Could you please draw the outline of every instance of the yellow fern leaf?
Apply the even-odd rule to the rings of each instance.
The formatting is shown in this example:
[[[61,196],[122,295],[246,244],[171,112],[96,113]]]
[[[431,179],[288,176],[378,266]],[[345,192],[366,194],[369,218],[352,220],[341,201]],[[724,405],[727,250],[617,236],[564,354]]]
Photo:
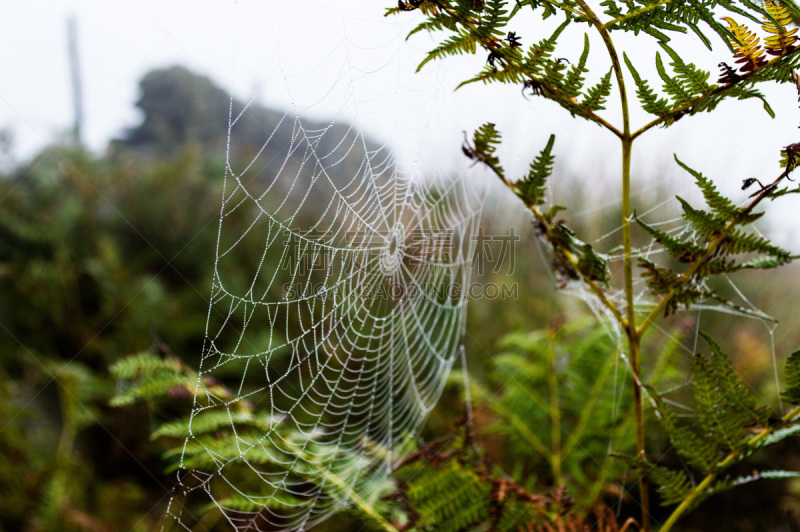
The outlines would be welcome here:
[[[740,69],[743,72],[750,72],[762,66],[767,62],[764,56],[764,49],[761,47],[759,38],[745,26],[737,23],[730,17],[723,18],[728,24],[729,28],[735,37],[730,41],[735,51],[734,57],[737,58],[735,62],[741,64]]]
[[[765,23],[762,27],[770,36],[764,39],[764,47],[767,53],[774,56],[780,56],[790,52],[796,49],[795,43],[799,38],[794,35],[798,32],[797,27],[787,31],[787,26],[792,23],[792,18],[788,8],[773,1],[767,1],[763,3],[767,13],[778,23],[777,27],[772,20],[765,18]]]

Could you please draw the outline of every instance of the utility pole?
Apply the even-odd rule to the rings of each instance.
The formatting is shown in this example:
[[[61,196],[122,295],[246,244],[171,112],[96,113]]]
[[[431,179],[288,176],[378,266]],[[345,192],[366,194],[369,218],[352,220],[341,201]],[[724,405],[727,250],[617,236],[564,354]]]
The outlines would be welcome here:
[[[79,147],[83,145],[82,138],[83,114],[83,97],[77,37],[77,21],[75,16],[71,15],[67,20],[67,26],[68,48],[73,96],[74,123],[72,130],[72,139],[75,146]]]

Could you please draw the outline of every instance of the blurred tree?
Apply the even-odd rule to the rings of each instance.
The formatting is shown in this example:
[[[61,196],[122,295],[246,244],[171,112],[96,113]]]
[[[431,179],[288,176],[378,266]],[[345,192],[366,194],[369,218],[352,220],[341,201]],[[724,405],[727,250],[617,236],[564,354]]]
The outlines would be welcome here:
[[[229,96],[208,78],[194,73],[183,67],[174,66],[167,69],[150,71],[140,81],[141,96],[135,105],[143,112],[143,122],[138,126],[126,132],[118,143],[127,148],[154,151],[159,154],[173,154],[188,144],[198,144],[222,150],[227,129],[229,109]]]

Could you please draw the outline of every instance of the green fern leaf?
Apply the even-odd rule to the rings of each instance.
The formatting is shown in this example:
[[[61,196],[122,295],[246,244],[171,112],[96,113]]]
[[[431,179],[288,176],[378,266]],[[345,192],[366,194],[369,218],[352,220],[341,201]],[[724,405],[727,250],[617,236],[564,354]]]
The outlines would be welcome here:
[[[483,163],[493,170],[499,175],[505,175],[498,157],[495,155],[497,147],[501,144],[501,135],[497,130],[495,124],[491,123],[486,123],[479,127],[473,134],[473,148],[464,147],[464,152],[471,158]]]
[[[678,196],[676,198],[681,204],[683,212],[682,217],[690,223],[695,231],[704,238],[708,240],[720,234],[725,229],[726,225],[725,219],[721,216],[712,214],[706,211],[695,209],[686,201],[682,198]]]
[[[674,154],[674,159],[680,166],[694,177],[697,185],[701,190],[706,202],[711,209],[727,218],[732,218],[740,213],[740,209],[734,205],[731,201],[720,194],[711,180],[707,178],[684,163]]]
[[[603,283],[607,283],[609,279],[608,264],[608,259],[595,251],[589,243],[584,243],[574,251],[578,257],[578,269],[583,273],[586,278]]]
[[[475,39],[469,34],[460,33],[455,36],[448,38],[441,44],[428,53],[418,66],[417,73],[429,62],[436,59],[440,59],[449,56],[468,54],[474,54],[477,50],[477,45]]]
[[[659,395],[650,389],[650,395],[656,404],[659,423],[665,431],[677,453],[691,465],[706,474],[713,470],[718,462],[724,455],[724,451],[714,439],[700,436],[689,427],[679,422],[679,418],[672,410],[668,408]]]
[[[785,371],[786,388],[783,393],[783,398],[793,404],[800,404],[800,350],[799,350],[792,353],[786,362]]]
[[[223,428],[251,426],[266,432],[274,428],[276,421],[265,415],[255,415],[249,411],[237,412],[210,410],[194,416],[190,422],[183,420],[163,424],[151,434],[151,439],[162,437],[184,438],[191,432],[192,436],[211,433]]]
[[[712,354],[709,358],[699,355],[692,358],[694,392],[699,404],[700,419],[709,435],[713,435],[717,441],[724,441],[731,452],[737,450],[752,436],[747,426],[752,423],[765,427],[771,413],[767,408],[757,408],[758,402],[752,393],[745,385],[734,369],[728,358],[708,335],[701,333],[704,339],[712,347]]]
[[[506,0],[487,0],[485,3],[485,13],[481,22],[476,29],[476,33],[480,38],[501,37],[506,33],[504,29],[509,20]]]
[[[449,30],[453,32],[458,32],[458,25],[455,19],[442,13],[434,15],[429,15],[427,19],[422,22],[409,32],[406,38],[407,40],[415,34],[423,31],[432,32],[436,31]]]
[[[681,503],[691,491],[693,485],[687,474],[682,471],[677,471],[629,456],[618,454],[613,454],[613,457],[626,463],[630,467],[640,470],[658,486],[658,491],[661,496],[661,503],[663,506]]]
[[[755,234],[746,234],[738,230],[731,230],[717,248],[728,254],[749,253],[758,253],[778,258],[782,260],[790,261],[792,256],[789,252],[779,247],[774,245],[767,239]]]
[[[243,512],[254,513],[259,512],[267,508],[274,510],[296,510],[300,507],[311,503],[282,492],[272,492],[267,496],[261,497],[245,496],[236,494],[228,498],[218,500],[207,505],[200,510],[201,514],[215,510],[221,507],[231,510]]]
[[[545,147],[531,163],[528,175],[523,179],[517,182],[518,193],[521,198],[530,204],[535,205],[543,204],[546,191],[546,184],[553,170],[553,166],[555,158],[552,154],[552,149],[554,145],[555,136],[551,134]]]
[[[679,504],[684,500],[693,487],[691,482],[685,472],[681,471],[672,470],[662,466],[654,465],[644,471],[647,475],[658,487],[658,491],[661,497],[660,503],[664,506]]]
[[[540,41],[531,45],[528,50],[525,57],[524,64],[527,71],[534,77],[540,77],[543,73],[543,68],[555,51],[557,41],[561,34],[571,22],[568,18],[555,29],[551,35]]]
[[[718,104],[728,98],[735,98],[738,100],[743,100],[755,98],[761,100],[764,110],[769,114],[771,118],[775,118],[775,112],[771,107],[763,94],[750,83],[741,83],[731,84],[705,98],[701,98],[692,108],[693,112],[708,112],[714,110]],[[752,75],[748,80],[748,82],[754,81]]]
[[[667,73],[662,61],[660,53],[657,52],[655,62],[657,71],[663,82],[663,90],[672,97],[673,104],[676,106],[683,106],[691,103],[695,94],[689,88],[684,85],[684,81],[678,77],[672,77]]]
[[[670,103],[665,99],[658,97],[655,92],[651,89],[646,81],[642,79],[631,63],[626,54],[623,54],[623,58],[634,79],[637,89],[637,95],[644,111],[662,117],[669,115],[671,108]]]
[[[612,88],[611,81],[611,76],[614,69],[610,69],[601,79],[597,84],[588,89],[581,104],[584,107],[593,111],[596,111],[605,109],[606,100],[610,94]]]
[[[686,64],[679,55],[663,41],[660,45],[668,54],[672,60],[670,64],[673,70],[681,81],[684,88],[691,94],[693,98],[710,92],[716,88],[716,85],[712,85],[708,83],[710,72],[698,69],[693,63]]]
[[[421,529],[429,527],[448,532],[464,530],[489,518],[488,509],[490,497],[490,488],[482,483],[475,473],[466,470],[449,460],[445,465],[438,467],[417,468],[415,476],[406,493],[408,500],[419,516],[416,526]]]
[[[773,269],[787,264],[800,257],[796,256],[784,257],[786,256],[780,256],[776,257],[760,257],[752,259],[744,263],[737,265],[735,269]]]
[[[160,371],[149,375],[147,379],[126,385],[120,384],[117,394],[110,400],[109,405],[116,407],[130,405],[139,400],[169,397],[190,398],[197,382],[196,378],[182,373]]]
[[[590,47],[588,34],[584,34],[584,49],[577,64],[572,67],[567,74],[562,89],[563,94],[570,98],[575,98],[579,96],[583,87],[584,79],[583,75],[589,71],[586,67],[586,64],[589,54]]]
[[[129,356],[113,364],[109,369],[112,375],[118,379],[131,379],[138,376],[151,374],[161,370],[173,372],[179,372],[181,369],[181,365],[177,358],[166,358],[156,355],[151,352],[144,352],[135,355]]]
[[[703,254],[704,250],[701,246],[697,245],[690,241],[682,241],[675,238],[666,233],[647,224],[639,219],[634,211],[634,220],[644,229],[649,233],[654,240],[658,243],[668,252],[675,257],[679,258],[683,262],[692,262]]]
[[[698,360],[703,360],[707,363],[709,372],[705,374],[716,383],[716,390],[724,401],[737,410],[744,412],[750,417],[749,421],[757,421],[765,424],[772,413],[758,406],[758,399],[736,372],[728,356],[724,353],[719,345],[707,334],[701,331],[700,335],[712,350],[712,356],[707,359],[694,357]]]

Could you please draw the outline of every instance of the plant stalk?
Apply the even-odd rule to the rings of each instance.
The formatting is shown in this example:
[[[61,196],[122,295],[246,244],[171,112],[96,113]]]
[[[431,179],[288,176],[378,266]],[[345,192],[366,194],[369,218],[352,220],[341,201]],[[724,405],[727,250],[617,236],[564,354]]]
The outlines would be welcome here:
[[[626,124],[627,137],[622,140],[622,197],[624,273],[624,284],[626,299],[627,326],[625,331],[628,339],[631,370],[633,377],[632,382],[636,432],[637,458],[642,461],[646,461],[645,421],[643,407],[643,397],[641,381],[641,358],[640,353],[641,337],[637,329],[634,302],[633,271],[632,240],[632,216],[630,186],[630,172],[632,149],[632,144]],[[639,474],[639,491],[642,514],[641,519],[642,532],[650,532],[649,491],[647,478],[642,470]]]
[[[637,449],[637,457],[641,460],[646,460],[645,426],[642,389],[640,375],[640,335],[637,328],[634,304],[633,269],[631,187],[631,162],[633,139],[630,129],[629,105],[621,63],[608,29],[600,20],[584,0],[578,0],[590,22],[597,30],[607,48],[617,83],[622,111],[623,127],[620,139],[622,146],[622,223],[624,266],[623,270],[626,301],[626,320],[622,323],[628,339],[633,386]],[[648,483],[643,471],[640,471],[639,482],[641,513],[641,531],[646,532],[651,531]]]
[[[576,273],[581,279],[592,291],[603,305],[610,311],[621,327],[627,328],[627,321],[622,315],[613,302],[609,300],[602,288],[589,276],[578,267],[579,263],[579,259],[572,253],[568,250],[563,250],[564,256]],[[528,201],[519,193],[519,189],[516,184],[509,181],[505,175],[491,164],[487,164],[487,167],[494,172],[497,177],[513,192],[518,196],[525,206],[542,226],[549,239],[552,236],[552,225],[536,205]]]

